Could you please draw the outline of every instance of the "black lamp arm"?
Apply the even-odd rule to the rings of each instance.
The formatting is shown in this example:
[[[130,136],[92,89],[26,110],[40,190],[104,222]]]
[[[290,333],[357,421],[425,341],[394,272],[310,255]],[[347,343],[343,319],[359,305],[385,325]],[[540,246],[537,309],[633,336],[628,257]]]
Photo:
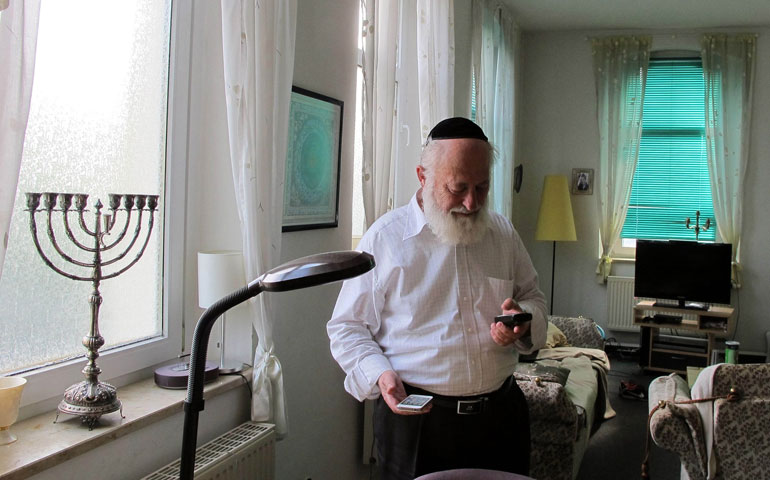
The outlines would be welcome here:
[[[207,347],[211,331],[218,318],[228,310],[249,299],[261,293],[262,289],[260,282],[253,283],[236,291],[214,303],[202,315],[195,327],[192,343],[190,361],[190,372],[184,409],[185,414],[184,421],[180,473],[180,479],[193,479],[195,455],[197,440],[198,422],[199,412],[204,409],[203,389]]]

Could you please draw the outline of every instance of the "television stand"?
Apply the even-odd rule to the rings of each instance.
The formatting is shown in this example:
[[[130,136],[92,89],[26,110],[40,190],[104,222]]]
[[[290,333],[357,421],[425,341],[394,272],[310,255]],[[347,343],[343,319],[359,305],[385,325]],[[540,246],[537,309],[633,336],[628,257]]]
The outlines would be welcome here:
[[[735,329],[734,309],[730,307],[709,306],[706,310],[682,308],[650,301],[642,301],[633,307],[634,324],[640,326],[641,334],[640,364],[645,370],[686,373],[687,366],[695,366],[704,367],[710,364],[715,338],[730,337]],[[705,335],[706,339],[696,339],[676,335],[660,336],[660,329],[685,330]],[[682,317],[681,321],[675,322],[659,321],[670,314],[671,318]],[[658,313],[658,321],[654,319]]]

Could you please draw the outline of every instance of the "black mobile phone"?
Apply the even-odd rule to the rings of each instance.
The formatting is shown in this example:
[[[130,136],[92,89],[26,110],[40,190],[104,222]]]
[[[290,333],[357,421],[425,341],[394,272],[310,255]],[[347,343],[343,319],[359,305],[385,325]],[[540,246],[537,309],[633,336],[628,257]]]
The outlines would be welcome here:
[[[525,312],[511,315],[499,315],[495,317],[495,322],[502,322],[506,327],[511,328],[522,324],[532,320],[532,314]]]

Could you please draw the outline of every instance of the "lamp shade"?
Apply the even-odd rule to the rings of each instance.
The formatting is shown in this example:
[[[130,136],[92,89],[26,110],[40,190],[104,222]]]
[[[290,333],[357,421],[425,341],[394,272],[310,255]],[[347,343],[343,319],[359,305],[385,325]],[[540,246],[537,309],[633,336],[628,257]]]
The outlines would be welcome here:
[[[243,259],[241,251],[210,251],[206,252],[198,252],[198,291],[199,307],[207,308],[222,298],[245,286],[246,282],[243,267]]]
[[[562,175],[546,175],[544,181],[544,185],[542,193],[535,238],[540,241],[576,241],[576,233],[567,177]]]

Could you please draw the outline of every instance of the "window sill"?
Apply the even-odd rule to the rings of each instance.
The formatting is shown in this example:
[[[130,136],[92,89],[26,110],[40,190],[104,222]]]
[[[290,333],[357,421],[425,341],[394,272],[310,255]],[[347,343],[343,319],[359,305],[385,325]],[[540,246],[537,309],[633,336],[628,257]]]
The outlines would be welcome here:
[[[11,426],[11,432],[19,439],[12,444],[0,447],[0,478],[7,477],[17,479],[27,478],[63,463],[91,450],[181,412],[187,390],[171,390],[161,388],[155,385],[153,377],[118,389],[118,398],[122,401],[124,419],[116,412],[102,416],[91,432],[76,416],[60,414],[57,423],[53,423],[57,412],[48,412],[22,421]],[[205,385],[204,398],[210,399],[245,384],[243,378],[237,375],[227,375]],[[251,368],[242,372],[247,379],[251,377]]]

